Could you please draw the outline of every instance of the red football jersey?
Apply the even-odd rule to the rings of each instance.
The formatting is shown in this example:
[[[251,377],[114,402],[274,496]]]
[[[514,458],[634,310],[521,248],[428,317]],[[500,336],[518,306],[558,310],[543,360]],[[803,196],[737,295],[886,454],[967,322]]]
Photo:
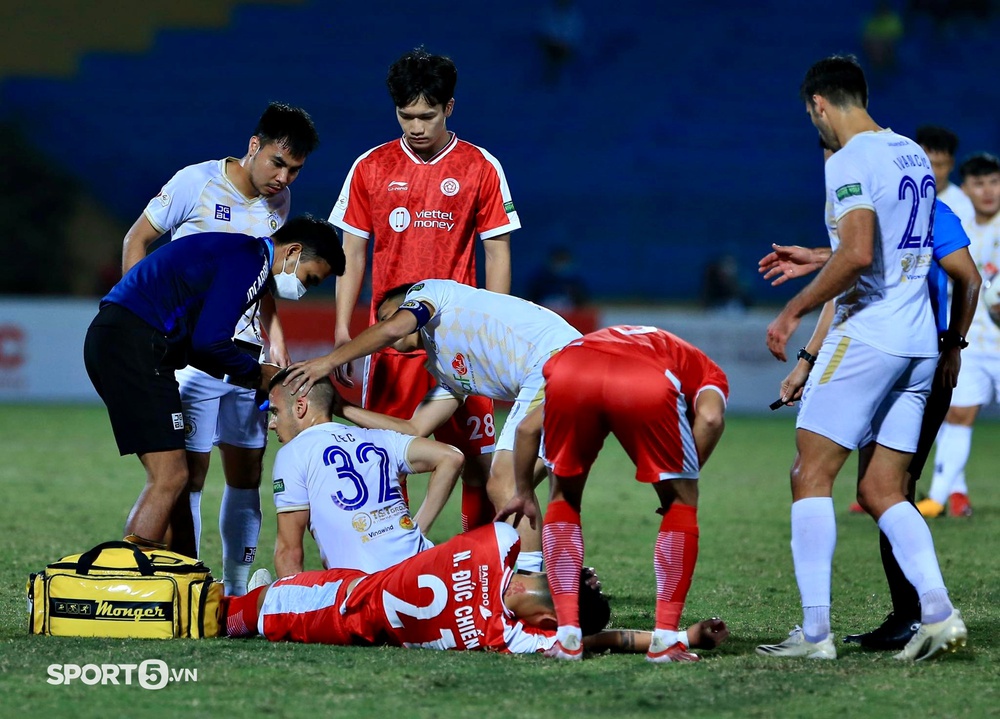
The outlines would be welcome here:
[[[388,290],[403,283],[425,279],[449,279],[476,286],[476,275],[474,238],[489,239],[521,228],[501,165],[496,159],[482,148],[460,140],[453,133],[447,145],[427,162],[413,152],[402,138],[373,148],[354,162],[329,221],[342,230],[367,239],[374,237],[372,268],[372,294],[376,302]]]
[[[384,644],[414,648],[487,650],[516,653],[541,652],[553,643],[555,632],[530,627],[513,618],[501,600],[511,577],[520,542],[512,526],[497,523],[466,533],[382,571],[367,576],[347,569],[303,573],[276,581],[268,590],[262,610],[264,634],[269,640],[362,645]]]
[[[582,346],[610,354],[625,356],[632,360],[644,360],[660,371],[668,371],[680,381],[681,391],[690,406],[694,401],[701,390],[708,387],[715,387],[727,400],[729,390],[727,378],[719,366],[698,348],[679,337],[661,329],[645,326],[627,326],[623,325],[601,329],[572,342],[567,347]]]

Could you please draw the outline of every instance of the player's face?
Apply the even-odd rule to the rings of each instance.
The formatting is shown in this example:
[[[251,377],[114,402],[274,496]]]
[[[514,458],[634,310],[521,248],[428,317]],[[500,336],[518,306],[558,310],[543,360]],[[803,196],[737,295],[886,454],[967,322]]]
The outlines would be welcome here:
[[[276,195],[295,180],[304,164],[305,157],[293,155],[284,143],[272,142],[262,145],[256,136],[250,139],[249,152],[250,158],[247,166],[252,186],[259,195],[270,196]]]
[[[841,147],[836,135],[832,129],[822,110],[823,105],[817,104],[816,105],[806,102],[806,109],[811,121],[816,128],[821,138],[827,147],[833,152],[838,151]]]
[[[317,257],[309,260],[298,260],[301,252],[301,245],[297,243],[291,243],[281,248],[277,249],[273,267],[273,272],[278,273],[291,270],[295,266],[295,274],[307,289],[317,286],[332,274],[332,268],[326,260]]]
[[[429,105],[426,99],[421,98],[408,106],[396,109],[397,119],[403,132],[405,141],[415,153],[426,159],[442,149],[448,140],[446,121],[451,114],[454,106],[454,98],[445,105]]]
[[[268,429],[274,431],[280,443],[284,443],[294,438],[298,433],[292,409],[292,401],[290,401],[284,388],[280,384],[269,393],[269,420]]]
[[[945,187],[949,182],[949,175],[953,169],[955,162],[954,157],[946,152],[938,150],[929,150],[925,147],[924,149],[930,161],[938,190]]]
[[[402,338],[390,346],[395,350],[401,352],[411,352],[420,348],[420,338],[418,330]],[[377,318],[379,322],[384,321],[393,315],[397,310],[402,301],[402,297],[396,297],[382,303],[379,307],[377,313]]]
[[[970,197],[977,216],[992,217],[1000,210],[1000,172],[984,175],[967,177],[962,186],[963,191]]]

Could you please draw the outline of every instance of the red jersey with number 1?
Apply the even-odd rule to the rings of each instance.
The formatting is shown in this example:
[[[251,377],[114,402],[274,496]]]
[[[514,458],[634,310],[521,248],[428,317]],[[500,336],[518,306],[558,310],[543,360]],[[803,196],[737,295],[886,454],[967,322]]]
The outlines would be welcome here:
[[[475,236],[485,240],[519,229],[520,224],[500,162],[486,151],[451,134],[450,140],[444,148],[426,162],[415,154],[402,138],[373,148],[355,161],[329,219],[331,223],[342,230],[366,239],[374,238],[372,268],[372,294],[375,302],[388,290],[403,283],[424,279],[450,279],[476,287]]]
[[[291,641],[345,645],[387,645],[445,650],[488,650],[515,653],[533,653],[547,649],[554,641],[554,632],[530,627],[515,619],[503,604],[503,595],[509,582],[519,550],[519,540],[515,529],[499,522],[465,533],[385,570],[368,575],[350,569],[300,573],[277,581],[268,589],[261,612],[262,633],[271,641]]]

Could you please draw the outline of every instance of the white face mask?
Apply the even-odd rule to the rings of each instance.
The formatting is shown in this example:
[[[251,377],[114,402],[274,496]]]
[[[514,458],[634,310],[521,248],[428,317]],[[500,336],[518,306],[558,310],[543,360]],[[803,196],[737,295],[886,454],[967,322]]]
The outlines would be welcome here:
[[[294,269],[289,273],[284,272],[287,261],[287,256],[283,261],[282,272],[274,275],[275,289],[274,293],[277,298],[289,300],[298,300],[307,292],[306,288],[296,274],[301,256],[301,252],[298,254]]]

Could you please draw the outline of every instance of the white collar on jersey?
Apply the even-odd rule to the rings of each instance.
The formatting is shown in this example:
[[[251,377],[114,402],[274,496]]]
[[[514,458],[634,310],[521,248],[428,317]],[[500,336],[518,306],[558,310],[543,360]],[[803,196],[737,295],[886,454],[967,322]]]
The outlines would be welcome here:
[[[456,147],[458,142],[457,136],[454,132],[449,131],[450,138],[448,143],[439,151],[433,156],[429,160],[425,161],[415,153],[405,141],[405,137],[401,137],[399,141],[403,152],[417,164],[435,164],[439,161]]]

